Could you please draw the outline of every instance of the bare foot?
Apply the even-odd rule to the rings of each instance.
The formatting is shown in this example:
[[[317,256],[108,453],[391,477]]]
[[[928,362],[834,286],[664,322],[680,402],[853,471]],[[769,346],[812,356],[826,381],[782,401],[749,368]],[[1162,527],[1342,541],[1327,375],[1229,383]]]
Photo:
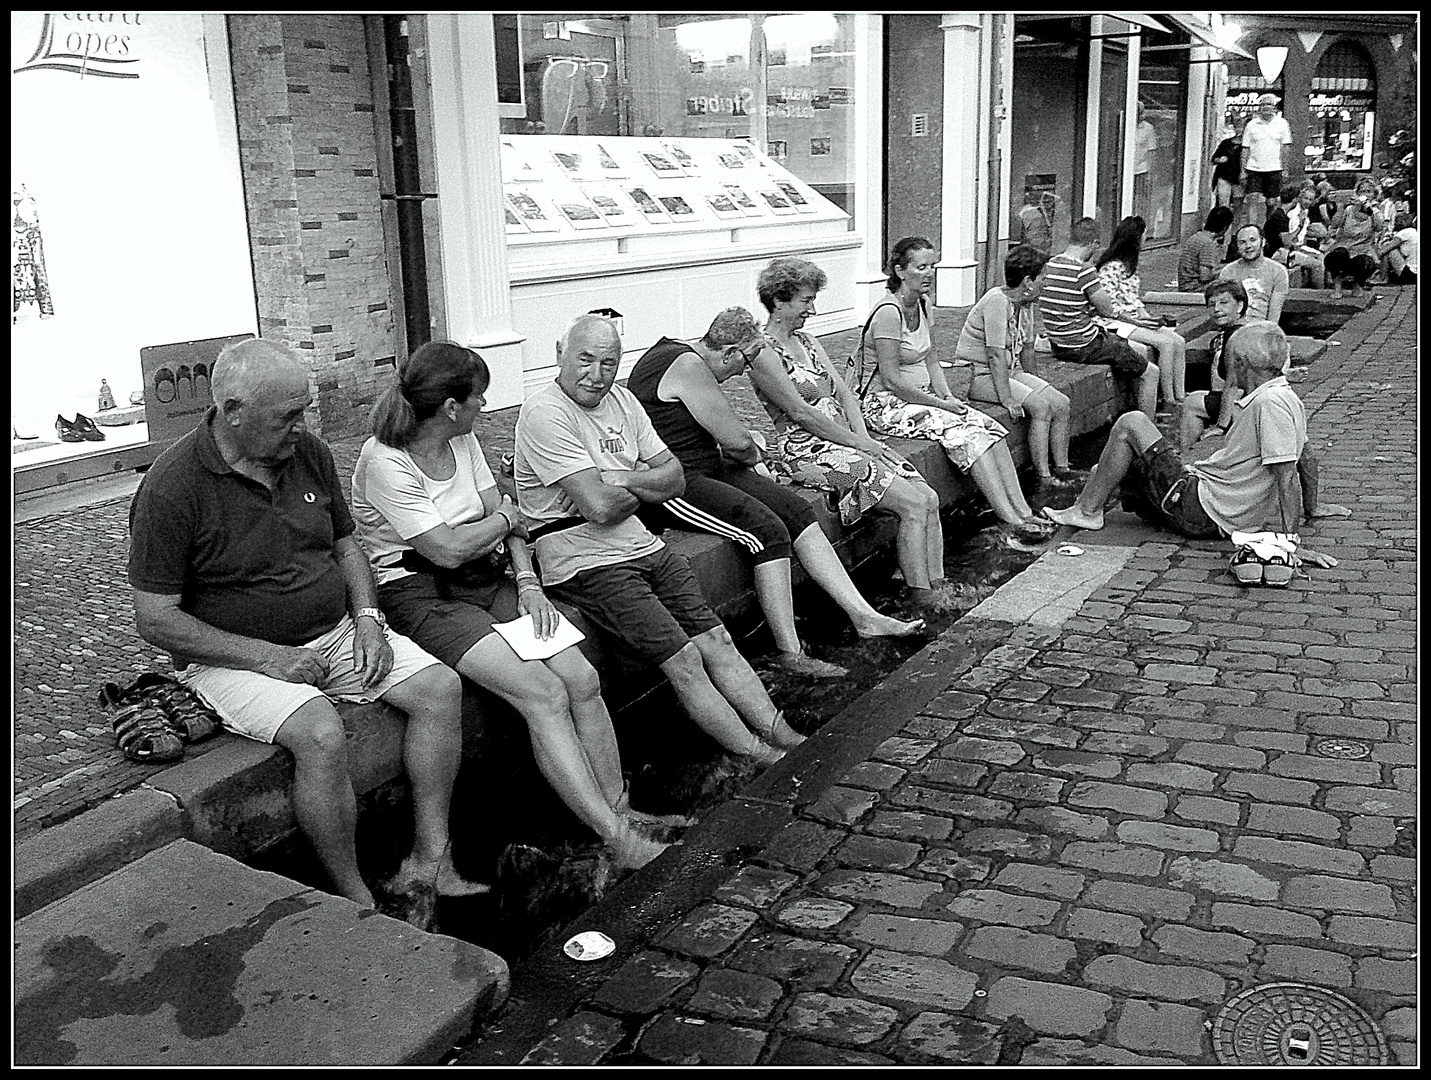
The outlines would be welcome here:
[[[664,851],[669,845],[659,843],[641,835],[627,822],[623,820],[616,835],[606,843],[613,862],[618,869],[629,870],[639,869],[649,863]]]
[[[484,894],[492,891],[488,884],[467,881],[459,876],[448,855],[436,862],[419,860],[415,855],[409,855],[404,861],[397,874],[387,883],[386,888],[393,893],[402,892],[414,882],[430,883],[440,897],[460,897]]]
[[[926,626],[924,619],[905,621],[880,614],[867,622],[855,625],[857,635],[863,639],[879,637],[905,637],[917,634],[925,630]]]
[[[738,756],[761,767],[771,766],[786,757],[785,751],[770,745],[755,737],[755,748]]]
[[[813,658],[802,651],[798,653],[781,653],[776,658],[775,663],[784,670],[799,675],[815,678],[840,678],[849,673],[846,668]]]
[[[760,737],[773,746],[782,750],[793,749],[806,741],[806,737],[801,735],[788,725],[782,711],[777,711],[769,729],[760,733]]]
[[[1059,510],[1048,507],[1043,508],[1043,512],[1048,518],[1057,523],[1091,531],[1100,530],[1104,525],[1104,515],[1101,509],[1094,515],[1085,515],[1075,503],[1074,505],[1065,510]]]
[[[946,590],[932,587],[920,588],[911,587],[906,591],[906,596],[911,606],[930,614],[946,614],[961,610],[961,605],[957,597]]]
[[[1311,518],[1348,518],[1352,517],[1352,511],[1348,508],[1339,504],[1329,503],[1322,503],[1311,509],[1308,513]]]

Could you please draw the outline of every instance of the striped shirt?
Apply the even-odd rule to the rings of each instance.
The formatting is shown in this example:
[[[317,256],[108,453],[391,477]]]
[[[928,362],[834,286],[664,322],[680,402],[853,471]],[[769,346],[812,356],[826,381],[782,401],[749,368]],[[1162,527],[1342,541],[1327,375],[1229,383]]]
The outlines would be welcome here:
[[[1044,275],[1044,283],[1039,299],[1045,330],[1052,344],[1069,349],[1079,348],[1092,342],[1098,333],[1093,321],[1094,309],[1088,297],[1101,286],[1093,265],[1081,263],[1066,254],[1061,254],[1048,261]]]

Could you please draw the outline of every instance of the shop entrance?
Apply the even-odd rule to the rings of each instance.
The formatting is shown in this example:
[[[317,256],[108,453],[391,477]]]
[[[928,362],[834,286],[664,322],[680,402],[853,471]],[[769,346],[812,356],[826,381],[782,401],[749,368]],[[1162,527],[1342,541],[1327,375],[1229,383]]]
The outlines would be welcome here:
[[[1032,206],[1040,203],[1051,216],[1052,252],[1060,252],[1067,244],[1070,222],[1082,216],[1083,191],[1082,170],[1087,67],[1087,19],[1040,16],[1020,16],[1015,19],[1009,191],[1011,223],[1016,220],[1028,194]],[[1053,195],[1051,211],[1045,191]]]

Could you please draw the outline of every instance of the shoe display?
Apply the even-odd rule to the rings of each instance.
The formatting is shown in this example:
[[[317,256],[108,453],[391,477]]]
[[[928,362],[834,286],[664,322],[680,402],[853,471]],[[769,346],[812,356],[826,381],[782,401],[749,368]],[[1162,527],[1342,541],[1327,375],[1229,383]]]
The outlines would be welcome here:
[[[105,435],[89,417],[77,413],[72,426],[74,430],[78,432],[84,441],[105,441]]]
[[[57,415],[55,423],[56,433],[61,442],[74,443],[86,441],[84,434],[76,428],[75,424],[66,420],[61,416]]]

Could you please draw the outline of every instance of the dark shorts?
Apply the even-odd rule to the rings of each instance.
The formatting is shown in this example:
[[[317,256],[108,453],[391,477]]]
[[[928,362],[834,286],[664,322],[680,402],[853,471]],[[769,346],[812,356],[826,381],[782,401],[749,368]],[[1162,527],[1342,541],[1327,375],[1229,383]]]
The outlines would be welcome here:
[[[1131,496],[1137,513],[1191,539],[1214,539],[1223,536],[1222,530],[1207,514],[1198,495],[1199,478],[1187,469],[1179,452],[1164,439],[1160,439],[1132,461],[1124,483],[1124,492]]]
[[[817,521],[811,504],[792,488],[777,483],[748,468],[725,466],[712,475],[688,474],[684,494],[661,504],[644,504],[637,513],[651,529],[679,528],[707,532],[730,539],[739,551],[757,564],[791,557],[791,542]]]
[[[686,560],[666,546],[653,554],[619,564],[581,571],[572,578],[548,588],[549,595],[575,606],[595,626],[621,641],[648,663],[658,667],[685,647],[691,638],[723,625],[706,601]]]
[[[1053,343],[1052,354],[1054,358],[1062,361],[1090,365],[1106,365],[1117,375],[1134,379],[1142,376],[1148,365],[1148,361],[1137,353],[1120,337],[1108,334],[1100,327],[1094,340],[1078,348],[1069,349]]]
[[[1416,285],[1417,274],[1408,267],[1404,267],[1398,271],[1393,271],[1388,275],[1388,279],[1391,284],[1398,285]]]
[[[1225,392],[1218,390],[1207,391],[1204,401],[1204,408],[1207,419],[1211,422],[1216,420],[1221,413],[1221,407]]]
[[[1279,198],[1282,185],[1282,171],[1261,172],[1250,170],[1244,170],[1246,194],[1260,193],[1269,199]]]

